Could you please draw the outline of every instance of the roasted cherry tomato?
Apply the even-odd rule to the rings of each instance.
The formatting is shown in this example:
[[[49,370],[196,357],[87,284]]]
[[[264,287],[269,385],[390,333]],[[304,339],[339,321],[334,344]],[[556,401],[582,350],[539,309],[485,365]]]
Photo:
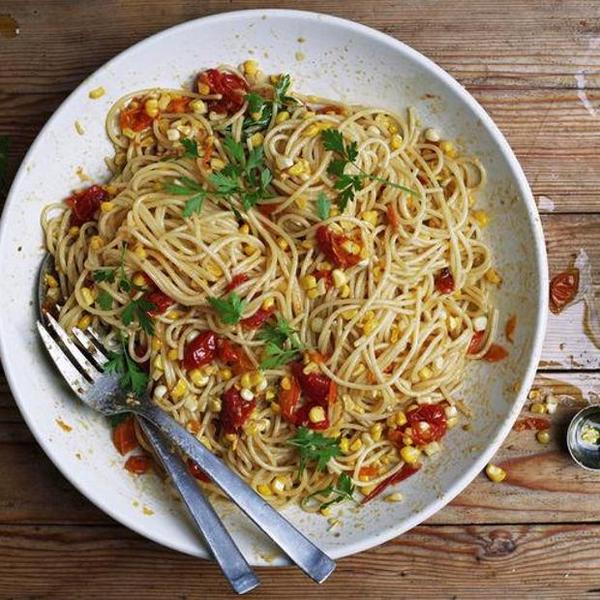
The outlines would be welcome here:
[[[167,106],[166,113],[183,113],[187,112],[188,106],[191,100],[192,99],[188,97],[183,96],[178,98],[173,98]]]
[[[410,465],[405,463],[398,472],[384,480],[373,489],[374,490],[362,500],[362,504],[365,504],[377,496],[382,492],[390,485],[392,485],[406,479],[416,473],[419,469],[421,465]]]
[[[316,237],[319,248],[329,260],[339,267],[350,267],[356,265],[361,259],[360,252],[354,253],[348,251],[345,247],[348,242],[353,242],[360,247],[360,237],[356,235],[351,238],[341,233],[334,232],[326,226],[322,225],[317,230]]]
[[[241,273],[234,276],[230,282],[226,285],[225,290],[226,292],[230,292],[237,288],[240,285],[248,280],[248,277],[245,273]]]
[[[322,107],[317,110],[317,114],[344,114],[345,109],[343,107],[334,105],[327,105]]]
[[[455,284],[453,276],[449,268],[445,267],[435,276],[435,286],[438,291],[443,294],[447,294],[454,291]]]
[[[155,308],[147,312],[151,316],[157,316],[163,313],[171,306],[176,302],[173,299],[159,290],[155,290],[145,294],[146,300],[153,304]]]
[[[108,196],[107,192],[101,187],[97,185],[94,185],[82,191],[74,193],[66,200],[66,204],[71,208],[70,224],[74,226],[80,226],[93,219],[94,215],[99,208],[101,202],[105,200]]]
[[[198,466],[196,462],[189,458],[187,458],[187,464],[188,470],[193,477],[199,480],[207,483],[211,482],[210,477]]]
[[[113,436],[112,436],[114,445],[120,454],[124,455],[138,447],[138,442],[135,434],[134,419],[133,417],[128,417],[123,421],[116,425],[113,431]]]
[[[209,69],[199,74],[198,79],[198,84],[199,88],[203,84],[208,86],[212,94],[219,94],[223,97],[218,100],[206,100],[210,110],[220,114],[224,113],[230,115],[241,109],[244,103],[248,85],[244,80],[235,74],[221,71],[214,69]]]
[[[238,432],[242,427],[256,406],[256,400],[246,401],[241,397],[240,392],[235,387],[231,387],[222,395],[222,408],[220,414],[220,422],[224,433],[229,434]]]
[[[242,347],[224,338],[219,338],[217,343],[219,359],[227,365],[233,368],[234,372],[237,374],[241,374],[254,369],[254,365],[250,360]]]
[[[425,404],[420,406],[416,409],[407,413],[407,420],[412,432],[411,436],[416,446],[424,445],[441,439],[446,432],[447,428],[447,418],[443,407],[439,404]]]
[[[191,341],[186,344],[184,351],[183,366],[187,369],[192,369],[200,367],[214,361],[217,355],[217,336],[213,331],[207,330],[200,333]]]
[[[280,208],[280,203],[260,203],[255,205],[259,212],[265,216],[270,217],[276,209]]]
[[[379,472],[379,468],[377,466],[373,465],[365,465],[367,466],[362,466],[359,471],[359,477],[372,477],[376,476]]]
[[[132,101],[128,106],[121,110],[119,117],[119,123],[121,130],[129,129],[135,132],[139,132],[150,127],[154,119],[148,115],[145,110],[143,104],[137,101]]]
[[[393,230],[397,230],[399,227],[399,219],[398,214],[394,205],[389,203],[386,210],[389,223]]]
[[[260,309],[251,316],[241,320],[240,323],[244,329],[256,329],[260,327],[272,316],[275,311],[274,305],[272,308],[266,309]]]
[[[483,357],[483,359],[489,362],[496,362],[504,359],[508,356],[508,352],[503,346],[494,343],[490,345],[488,350]]]
[[[289,390],[282,388],[279,390],[278,401],[282,416],[285,420],[296,425],[296,412],[300,398],[300,387],[295,377],[290,377],[291,386]]]
[[[553,277],[550,283],[550,301],[549,308],[554,314],[558,314],[564,309],[566,305],[573,301],[578,292],[579,284],[579,270],[576,268],[572,268]]]
[[[511,315],[506,323],[505,330],[505,335],[508,341],[512,343],[514,342],[514,333],[516,328],[517,320],[516,315]]]
[[[129,457],[125,463],[124,468],[128,471],[135,474],[143,474],[147,472],[152,466],[152,462],[151,458],[146,455],[136,455]]]
[[[513,426],[513,430],[520,432],[526,430],[534,430],[538,431],[550,429],[550,422],[547,418],[531,417],[521,419],[517,420]]]
[[[480,352],[483,346],[484,342],[485,331],[478,331],[473,333],[468,347],[467,354],[476,354]]]
[[[311,401],[325,407],[327,406],[330,395],[330,388],[335,385],[330,378],[323,374],[318,372],[306,374],[304,372],[304,365],[300,362],[294,362],[291,366],[292,373],[297,380],[304,395]]]
[[[326,289],[331,289],[334,285],[333,278],[331,270],[327,270],[321,269],[322,270],[317,270],[313,273],[318,282],[322,279],[325,281],[325,285]]]

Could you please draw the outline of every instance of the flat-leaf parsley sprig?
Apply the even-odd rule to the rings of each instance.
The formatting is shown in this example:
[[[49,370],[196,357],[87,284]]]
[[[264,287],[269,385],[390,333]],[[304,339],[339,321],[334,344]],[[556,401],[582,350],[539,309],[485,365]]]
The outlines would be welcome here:
[[[420,195],[416,191],[403,185],[394,183],[389,180],[366,172],[355,163],[358,156],[358,146],[356,142],[345,143],[342,133],[338,130],[332,129],[326,129],[321,132],[321,136],[325,149],[336,153],[339,156],[329,163],[327,171],[330,175],[334,175],[336,179],[334,186],[339,192],[338,204],[341,211],[345,209],[349,201],[354,199],[356,192],[361,190],[365,178],[377,181],[415,196]],[[353,167],[359,172],[354,174],[346,173],[347,164]]]
[[[233,325],[237,324],[240,320],[245,306],[245,303],[237,293],[232,292],[228,297],[222,298],[209,297],[208,301],[221,320],[224,324]]]
[[[266,342],[263,358],[259,366],[263,370],[279,368],[299,358],[300,354],[304,347],[298,337],[297,333],[281,315],[277,315],[277,322],[273,324],[268,323],[264,325],[258,333],[257,338]]]
[[[110,352],[109,359],[104,366],[105,373],[113,373],[121,375],[119,383],[124,391],[133,393],[137,396],[141,396],[146,389],[149,379],[147,374],[142,371],[137,363],[130,357],[127,344],[128,338],[121,335],[121,350],[118,352]]]
[[[315,461],[317,470],[324,470],[330,459],[340,455],[341,451],[338,442],[335,438],[328,437],[302,426],[297,429],[294,436],[287,441],[288,444],[296,448],[300,456],[299,469],[298,475],[301,476],[308,461]]]
[[[200,183],[188,177],[179,177],[170,182],[165,184],[164,190],[174,195],[183,196],[190,196],[186,201],[182,215],[185,219],[195,213],[200,213],[202,209],[203,203],[207,195],[207,192]]]
[[[309,508],[316,505],[319,510],[323,510],[334,504],[342,502],[346,500],[355,501],[354,496],[355,487],[350,476],[345,473],[341,473],[336,482],[331,484],[325,488],[317,491],[304,498],[301,503],[304,508]],[[329,498],[324,502],[319,502],[316,498]]]

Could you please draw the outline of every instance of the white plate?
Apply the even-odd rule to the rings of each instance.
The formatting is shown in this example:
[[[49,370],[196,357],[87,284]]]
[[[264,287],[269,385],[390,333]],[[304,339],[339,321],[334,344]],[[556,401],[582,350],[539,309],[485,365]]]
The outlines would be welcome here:
[[[154,86],[176,87],[190,82],[196,71],[222,63],[238,64],[249,57],[257,58],[266,72],[291,72],[297,90],[400,110],[415,105],[423,122],[439,128],[444,137],[455,138],[483,161],[491,178],[481,202],[491,214],[491,225],[484,231],[504,280],[495,300],[501,315],[501,330],[509,314],[517,314],[516,340],[508,360],[493,365],[480,363],[469,370],[463,397],[476,410],[470,430],[454,429],[445,437],[443,453],[401,486],[406,501],[397,505],[375,501],[359,511],[341,508],[343,525],[328,532],[328,520],[290,508],[285,514],[335,559],[383,543],[422,522],[452,499],[480,472],[510,430],[534,376],[541,349],[547,310],[547,265],[540,220],[525,177],[505,139],[482,108],[454,79],[422,55],[388,36],[358,24],[328,16],[298,11],[258,10],[218,15],[186,23],[154,36],[119,55],[85,81],[61,106],[39,135],[20,168],[6,204],[0,230],[0,271],[2,275],[3,308],[0,317],[0,350],[9,383],[22,414],[43,449],[63,473],[90,500],[126,526],[159,543],[193,555],[206,556],[206,549],[177,504],[154,476],[136,479],[121,468],[122,460],[111,445],[107,423],[79,404],[65,388],[47,359],[34,330],[35,311],[32,302],[37,269],[43,253],[39,216],[43,205],[66,196],[82,183],[76,174],[78,166],[96,180],[107,176],[102,158],[112,151],[104,132],[104,119],[109,106],[124,93]],[[237,511],[226,505],[220,509],[246,557],[254,564],[285,564],[285,558]],[[99,100],[90,100],[87,93],[100,85],[108,92]],[[77,118],[87,132],[78,136],[73,124]],[[63,431],[57,419],[74,427],[70,432]]]

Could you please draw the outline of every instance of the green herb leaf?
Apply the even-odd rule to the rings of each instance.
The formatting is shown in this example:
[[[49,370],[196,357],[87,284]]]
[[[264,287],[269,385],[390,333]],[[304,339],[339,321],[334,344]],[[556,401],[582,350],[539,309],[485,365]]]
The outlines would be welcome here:
[[[197,142],[191,139],[187,138],[180,141],[185,150],[183,157],[190,158],[198,158],[199,156]]]
[[[284,349],[277,345],[270,342],[266,344],[264,357],[259,366],[261,370],[268,370],[280,368],[285,365],[296,360],[300,357],[300,349],[295,347]]]
[[[237,175],[230,175],[223,171],[211,174],[208,179],[211,184],[215,187],[217,192],[222,195],[228,196],[241,190],[239,179]]]
[[[340,191],[340,194],[338,198],[338,205],[341,213],[344,211],[349,201],[354,199],[355,193],[362,188],[362,177],[359,175],[343,175],[335,182],[334,187]]]
[[[139,397],[145,392],[149,379],[147,374],[142,371],[138,365],[129,355],[127,347],[127,338],[123,337],[121,340],[122,348],[120,352],[110,352],[109,359],[104,366],[104,372],[109,373],[122,374],[118,384],[126,391],[132,392]]]
[[[113,296],[105,290],[102,290],[98,296],[97,302],[101,309],[105,311],[111,310],[113,305]]]
[[[212,297],[208,298],[209,303],[218,315],[223,324],[234,325],[240,321],[245,304],[239,295],[233,292],[225,298],[216,298]]]
[[[316,461],[318,470],[324,470],[330,459],[340,455],[341,451],[336,439],[324,436],[305,427],[299,427],[294,436],[287,441],[288,444],[297,448],[300,458],[299,471],[299,475],[301,475],[308,461]]]
[[[274,88],[274,98],[273,105],[280,107],[286,104],[293,104],[297,103],[296,99],[292,97],[287,95],[289,89],[291,84],[291,78],[289,74],[282,74],[279,78]]]
[[[317,497],[328,498],[333,495],[332,499],[322,503],[319,505],[319,509],[322,510],[334,504],[339,503],[345,500],[354,500],[353,495],[355,488],[351,478],[346,473],[342,473],[335,484],[332,484],[323,489],[306,496],[302,501],[302,505],[305,506],[309,504],[311,500]]]
[[[124,325],[129,326],[134,320],[137,320],[140,326],[147,335],[152,336],[154,333],[154,322],[148,313],[157,307],[143,296],[136,300],[132,300],[128,305],[126,305],[121,314],[121,319]]]
[[[276,324],[266,323],[259,331],[257,335],[257,339],[273,343],[281,347],[291,338],[297,333],[282,316],[278,314]]]
[[[103,282],[105,281],[112,284],[115,280],[115,269],[108,268],[99,269],[94,271],[92,275],[95,282]]]
[[[251,116],[256,114],[260,114],[265,104],[265,99],[257,93],[253,92],[245,96],[248,103],[248,111]]]
[[[244,166],[245,164],[245,159],[244,148],[241,142],[236,142],[232,136],[228,135],[223,142],[223,146],[228,156],[233,163],[237,165]]]
[[[266,342],[263,358],[259,366],[262,370],[279,368],[299,358],[303,345],[298,338],[297,333],[281,315],[277,315],[277,324],[267,323],[260,329],[256,338]]]
[[[188,199],[185,204],[182,214],[184,218],[190,217],[192,214],[201,212],[204,200],[206,196],[206,191],[195,195]]]
[[[345,158],[345,149],[343,137],[342,133],[338,130],[334,129],[326,129],[321,132],[321,136],[324,146],[326,150],[336,152]]]
[[[330,217],[331,203],[327,197],[324,192],[320,191],[317,197],[316,205],[317,213],[318,217],[322,220],[326,220]]]
[[[200,183],[188,177],[181,177],[171,182],[164,185],[164,190],[175,195],[191,195],[205,192]]]

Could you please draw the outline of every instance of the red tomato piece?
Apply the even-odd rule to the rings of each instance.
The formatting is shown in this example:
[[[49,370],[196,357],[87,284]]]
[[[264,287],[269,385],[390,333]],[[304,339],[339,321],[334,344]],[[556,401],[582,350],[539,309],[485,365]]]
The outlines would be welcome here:
[[[254,366],[241,346],[220,337],[217,341],[218,355],[219,359],[227,365],[233,368],[234,372],[237,374],[241,374],[254,369]]]
[[[362,466],[359,471],[359,477],[373,477],[377,475],[379,471],[379,468],[374,465],[365,465],[367,466]]]
[[[244,329],[256,329],[260,327],[272,316],[275,311],[275,307],[274,306],[268,309],[260,309],[251,316],[241,320],[240,323]]]
[[[410,426],[412,431],[411,437],[416,445],[424,445],[438,440],[442,438],[446,432],[447,428],[447,418],[443,407],[439,404],[425,404],[420,406],[416,409],[407,413],[408,426]],[[426,429],[419,424],[426,423]]]
[[[514,343],[514,333],[516,328],[517,320],[516,315],[511,315],[506,323],[505,330],[505,335],[509,342]]]
[[[278,209],[281,203],[263,203],[261,204],[256,204],[256,207],[263,216],[268,217],[272,215],[274,211]]]
[[[435,277],[435,286],[438,291],[443,294],[450,293],[454,291],[455,284],[453,276],[449,268],[445,267]]]
[[[238,432],[242,427],[256,406],[256,400],[246,401],[241,397],[240,392],[235,387],[231,387],[222,395],[222,408],[220,414],[220,422],[224,433],[229,434]]]
[[[321,421],[315,423],[310,420],[309,415],[311,409],[316,406],[320,406],[320,404],[316,402],[310,402],[299,408],[296,413],[295,418],[295,424],[298,426],[304,426],[314,430],[325,430],[329,428],[330,424],[329,420],[327,416]]]
[[[473,333],[468,347],[467,354],[477,354],[482,349],[484,342],[485,331],[478,331]]]
[[[483,357],[483,359],[489,362],[497,362],[504,359],[508,356],[508,351],[502,346],[495,343],[491,345],[486,353]]]
[[[208,100],[207,102],[209,109],[220,114],[224,113],[230,115],[241,109],[244,103],[248,85],[243,79],[233,73],[223,72],[216,69],[209,69],[198,75],[198,84],[204,84],[208,86],[212,94],[219,94],[223,97],[218,100]]]
[[[416,473],[420,469],[420,465],[409,465],[405,463],[398,472],[384,480],[374,488],[375,489],[362,500],[361,504],[365,504],[377,496],[389,486],[404,480]]]
[[[325,281],[325,285],[326,289],[331,289],[333,286],[333,278],[331,270],[318,270],[314,272],[314,275],[317,280],[318,281],[322,279]]]
[[[119,117],[119,123],[121,130],[129,129],[135,132],[139,132],[150,127],[153,121],[152,117],[148,116],[142,104],[136,101],[132,101],[128,106],[121,110]]]
[[[315,112],[318,114],[339,114],[337,115],[344,114],[345,109],[342,107],[334,105],[327,105],[322,107]]]
[[[296,424],[296,412],[300,397],[300,387],[295,377],[290,377],[291,385],[289,390],[282,388],[279,390],[278,401],[283,418],[290,423]]]
[[[553,277],[550,283],[550,300],[549,309],[555,314],[559,314],[568,304],[574,300],[579,288],[579,270],[576,268],[572,268]]]
[[[100,203],[108,197],[108,193],[101,187],[97,185],[92,186],[80,192],[76,192],[66,199],[66,203],[71,209],[70,224],[76,226],[80,226],[87,222],[92,220],[96,211],[100,208]]]
[[[389,204],[386,209],[388,220],[391,227],[396,231],[399,227],[399,217],[395,207],[393,204]]]
[[[550,422],[547,418],[530,417],[517,420],[513,426],[513,430],[520,432],[526,430],[533,430],[537,431],[546,430],[550,428]]]
[[[181,96],[183,97],[176,98],[170,101],[165,112],[170,113],[183,113],[187,112],[188,106],[192,98]]]
[[[114,446],[122,456],[138,447],[138,442],[135,434],[134,419],[133,417],[128,417],[114,428],[112,437]]]
[[[210,478],[205,472],[205,471],[200,468],[196,462],[189,458],[188,457],[187,464],[188,470],[193,477],[206,483],[212,482]]]
[[[207,330],[202,332],[191,341],[186,344],[184,351],[183,366],[187,369],[197,368],[212,362],[217,357],[217,345],[218,337],[213,331]]]
[[[135,455],[128,458],[123,467],[128,471],[135,474],[143,474],[147,472],[152,466],[152,462],[151,458],[146,455]]]
[[[208,136],[205,140],[203,144],[203,153],[202,164],[204,168],[208,168],[211,158],[213,150],[214,145],[212,141],[212,136]]]
[[[156,307],[147,312],[151,316],[157,316],[163,313],[171,306],[176,302],[173,299],[159,290],[155,290],[145,294],[146,299]]]
[[[226,285],[225,290],[226,292],[230,292],[237,288],[240,285],[248,280],[249,278],[245,273],[241,273],[234,276],[230,282]]]
[[[350,267],[355,265],[361,260],[360,253],[353,254],[343,247],[346,242],[353,241],[359,245],[360,237],[354,235],[354,240],[343,234],[335,232],[326,226],[322,225],[317,230],[316,237],[319,248],[329,260],[339,267]]]
[[[291,366],[292,373],[297,380],[304,395],[312,402],[325,407],[327,406],[331,387],[335,385],[330,378],[323,374],[318,372],[306,374],[303,372],[304,366],[301,362],[294,362]]]

